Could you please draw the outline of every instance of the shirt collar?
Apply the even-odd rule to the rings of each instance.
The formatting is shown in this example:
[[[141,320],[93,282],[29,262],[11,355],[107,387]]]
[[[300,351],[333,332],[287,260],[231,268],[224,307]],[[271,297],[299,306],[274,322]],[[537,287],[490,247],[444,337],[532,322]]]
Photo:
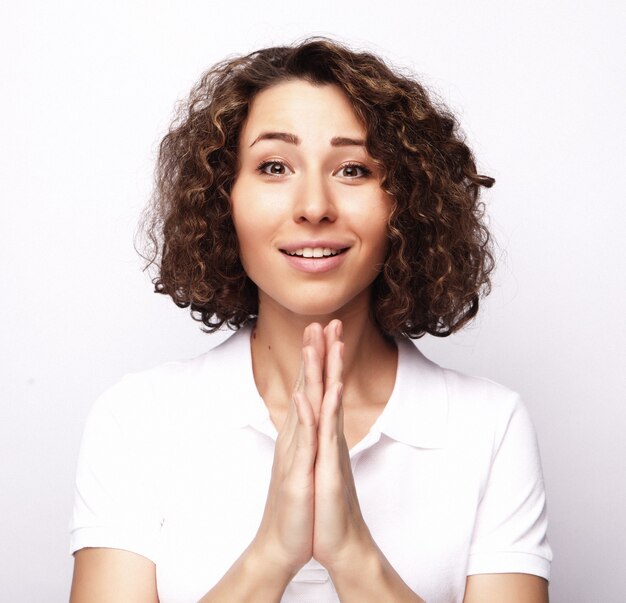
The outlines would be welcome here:
[[[445,448],[447,430],[448,400],[445,378],[441,367],[425,357],[410,340],[398,338],[396,342],[398,349],[398,365],[395,385],[389,400],[382,413],[372,427],[391,438],[418,448]]]
[[[409,339],[400,338],[395,340],[398,348],[398,360],[396,380],[391,396],[384,409],[371,428],[371,433],[378,433],[412,446],[422,448],[444,448],[446,439],[448,408],[447,392],[443,370],[421,353]],[[233,427],[251,426],[271,437],[276,438],[276,430],[270,418],[269,412],[256,387],[253,374],[250,344],[252,325],[247,325],[217,347],[225,354],[218,363],[226,361],[233,366],[223,366],[223,374],[236,379],[235,387],[228,387],[223,393],[224,406],[222,419]]]
[[[253,328],[253,322],[240,329],[211,351],[219,354],[219,358],[207,358],[216,370],[228,380],[228,385],[220,392],[219,399],[224,403],[220,409],[220,419],[226,424],[233,428],[239,428],[251,426],[274,438],[276,437],[276,430],[272,422],[267,408],[256,387],[253,371],[250,340]]]

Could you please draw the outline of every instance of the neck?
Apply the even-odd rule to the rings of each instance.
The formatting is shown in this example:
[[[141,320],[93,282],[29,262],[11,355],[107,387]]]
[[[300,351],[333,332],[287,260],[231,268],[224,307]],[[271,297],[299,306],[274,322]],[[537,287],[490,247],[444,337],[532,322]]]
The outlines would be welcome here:
[[[343,322],[344,356],[344,406],[387,402],[378,398],[386,396],[395,379],[397,355],[394,343],[384,336],[372,320],[369,308],[369,293],[365,291],[363,299],[333,314],[308,316],[293,313],[269,299],[260,299],[258,317],[252,339],[252,354],[254,375],[257,388],[261,396],[269,407],[284,408],[289,404],[301,362],[302,338],[305,327],[315,321],[324,326],[336,317]]]

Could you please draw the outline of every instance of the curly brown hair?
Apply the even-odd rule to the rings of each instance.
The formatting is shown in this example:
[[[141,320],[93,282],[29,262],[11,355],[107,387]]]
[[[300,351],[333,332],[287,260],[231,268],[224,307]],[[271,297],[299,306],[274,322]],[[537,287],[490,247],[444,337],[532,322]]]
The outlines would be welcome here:
[[[147,236],[144,257],[159,270],[153,281],[155,292],[170,295],[178,307],[190,307],[192,318],[202,322],[207,333],[225,325],[237,329],[258,315],[257,286],[247,277],[239,258],[238,243],[231,214],[230,193],[238,171],[238,141],[254,96],[271,85],[298,78],[316,85],[335,84],[342,89],[366,129],[366,149],[382,167],[381,187],[395,200],[388,223],[388,256],[372,288],[372,309],[375,320],[385,335],[417,338],[425,333],[445,337],[462,327],[477,314],[480,296],[490,293],[489,276],[494,264],[489,233],[483,222],[484,206],[479,200],[480,187],[491,187],[495,180],[478,174],[474,158],[450,110],[435,100],[415,78],[404,76],[373,54],[354,51],[328,38],[317,36],[291,46],[272,47],[222,61],[206,72],[195,86],[160,145],[154,196],[141,221]]]

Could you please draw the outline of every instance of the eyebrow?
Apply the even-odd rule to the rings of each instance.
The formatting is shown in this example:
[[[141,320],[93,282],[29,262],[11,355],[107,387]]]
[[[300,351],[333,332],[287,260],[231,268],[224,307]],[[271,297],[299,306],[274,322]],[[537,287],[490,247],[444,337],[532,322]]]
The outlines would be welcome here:
[[[299,137],[294,134],[286,132],[263,132],[251,143],[250,147],[260,140],[281,140],[290,144],[299,145],[301,141],[300,141]],[[336,147],[349,146],[365,146],[365,140],[340,136],[331,138],[330,145]]]

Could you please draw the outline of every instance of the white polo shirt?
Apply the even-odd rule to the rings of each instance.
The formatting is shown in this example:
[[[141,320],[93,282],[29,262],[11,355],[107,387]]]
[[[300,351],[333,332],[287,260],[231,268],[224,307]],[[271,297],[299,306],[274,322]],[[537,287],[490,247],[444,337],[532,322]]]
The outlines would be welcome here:
[[[155,562],[160,603],[188,603],[197,601],[218,582],[256,535],[265,505],[277,433],[253,380],[249,325],[214,349],[190,361],[173,362],[127,376],[99,397],[89,415],[82,440],[71,529],[71,552],[84,547],[109,547],[133,551]],[[425,358],[409,340],[397,340],[399,354],[396,381],[391,397],[366,437],[349,451],[362,513],[375,541],[407,585],[429,603],[462,603],[467,574],[521,572],[548,578],[552,552],[546,538],[547,523],[543,480],[535,433],[525,407],[515,393],[495,383],[442,368]],[[327,571],[313,559],[292,580],[281,600],[286,603],[339,601]]]

